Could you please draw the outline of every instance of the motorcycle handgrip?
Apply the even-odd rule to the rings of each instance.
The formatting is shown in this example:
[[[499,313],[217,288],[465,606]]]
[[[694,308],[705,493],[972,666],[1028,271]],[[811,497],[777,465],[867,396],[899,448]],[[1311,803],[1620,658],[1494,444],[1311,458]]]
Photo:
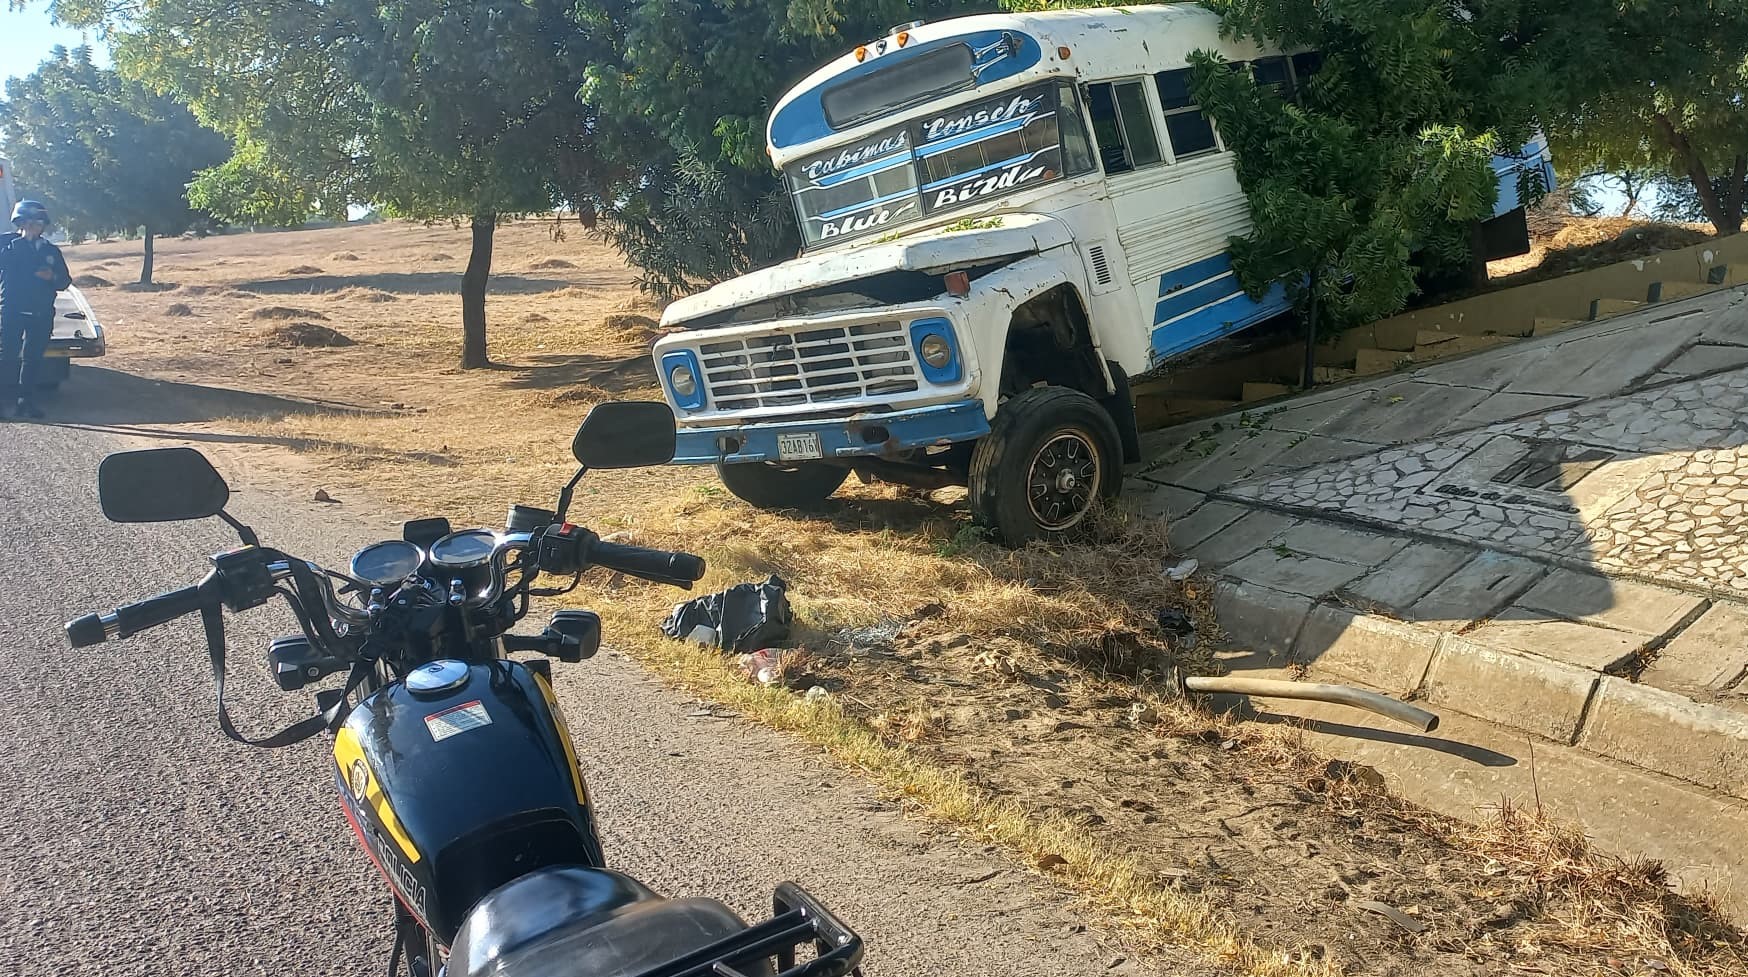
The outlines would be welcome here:
[[[92,614],[68,622],[65,628],[72,647],[79,648],[99,644],[112,634],[117,639],[126,638],[201,609],[203,601],[200,585],[194,585],[120,607],[107,617]]]
[[[606,542],[596,542],[589,549],[589,561],[595,565],[647,580],[687,587],[704,576],[706,568],[705,561],[701,558],[688,554]]]

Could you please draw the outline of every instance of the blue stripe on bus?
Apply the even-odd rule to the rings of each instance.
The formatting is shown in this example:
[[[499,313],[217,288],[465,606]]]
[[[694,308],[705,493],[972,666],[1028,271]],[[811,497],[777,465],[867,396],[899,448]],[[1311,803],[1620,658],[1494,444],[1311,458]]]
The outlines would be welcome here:
[[[1290,310],[1291,304],[1287,299],[1284,284],[1276,283],[1258,303],[1242,292],[1227,299],[1153,330],[1151,340],[1153,365],[1198,348],[1210,342]]]
[[[976,77],[976,87],[988,86],[1019,74],[1037,65],[1044,55],[1036,37],[1015,30],[988,30],[917,43],[882,55],[871,54],[865,62],[850,67],[794,98],[770,119],[767,136],[774,148],[785,149],[827,138],[836,130],[825,120],[821,100],[824,90],[846,81],[951,45],[968,43],[975,52],[1010,36],[1020,43],[1018,55],[987,59]]]
[[[830,220],[897,200],[906,197],[914,196],[917,191],[907,189],[867,201],[863,201],[826,213],[819,214],[812,218],[816,220]]]
[[[911,162],[911,157],[907,149],[901,154],[886,156],[857,166],[843,172],[826,175],[817,180],[814,187],[803,188],[800,192],[817,188],[829,188],[855,178],[867,176],[898,166],[907,165]]]
[[[1055,144],[1029,153],[992,163],[973,171],[948,177],[923,186],[922,191],[926,193],[944,186],[967,182],[989,172],[1028,162],[1042,154],[1058,148]]]
[[[1234,274],[1229,272],[1205,284],[1173,292],[1158,302],[1155,312],[1155,325],[1160,325],[1239,292],[1241,288]]]
[[[920,158],[927,158],[965,145],[1011,132],[1022,130],[1038,119],[1053,116],[1053,112],[1020,117],[953,136],[939,142],[926,144],[915,153]]]
[[[1167,272],[1162,278],[1158,294],[1162,298],[1172,292],[1204,281],[1231,270],[1230,253],[1223,252]]]

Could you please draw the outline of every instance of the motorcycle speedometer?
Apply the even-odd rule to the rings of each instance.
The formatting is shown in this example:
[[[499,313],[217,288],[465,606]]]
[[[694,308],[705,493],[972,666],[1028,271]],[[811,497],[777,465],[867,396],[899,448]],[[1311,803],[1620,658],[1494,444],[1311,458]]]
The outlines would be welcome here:
[[[448,570],[464,570],[484,565],[490,558],[498,542],[497,534],[489,530],[479,529],[452,533],[432,544],[429,553],[430,562],[435,566]]]
[[[408,576],[417,572],[425,560],[425,553],[415,544],[400,540],[391,540],[370,545],[361,550],[351,559],[350,572],[353,577],[376,586],[385,588],[395,585]]]

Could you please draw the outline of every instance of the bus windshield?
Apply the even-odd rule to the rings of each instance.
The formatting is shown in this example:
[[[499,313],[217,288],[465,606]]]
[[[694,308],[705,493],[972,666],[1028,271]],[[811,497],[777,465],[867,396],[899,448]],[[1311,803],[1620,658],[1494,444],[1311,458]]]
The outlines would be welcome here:
[[[1094,162],[1073,89],[1066,84],[1049,83],[954,107],[878,133],[854,145],[844,146],[790,165],[785,172],[808,247],[887,230],[1019,188],[1091,171]]]

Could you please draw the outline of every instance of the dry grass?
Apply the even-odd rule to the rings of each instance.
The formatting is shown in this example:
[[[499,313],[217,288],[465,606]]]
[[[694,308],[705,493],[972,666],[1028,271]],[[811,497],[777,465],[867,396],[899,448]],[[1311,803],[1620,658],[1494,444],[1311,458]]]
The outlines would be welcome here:
[[[1713,237],[1706,225],[1655,222],[1624,218],[1568,218],[1538,221],[1532,228],[1532,249],[1530,254],[1490,263],[1490,288],[1501,288],[1541,281],[1696,244]]]
[[[342,305],[351,303],[382,304],[398,302],[399,298],[393,294],[379,289],[357,286],[349,286],[329,293],[328,298],[331,302]]]
[[[359,255],[351,251],[338,251],[327,254],[327,259],[331,261],[348,262],[353,262],[361,260]]]
[[[189,304],[178,302],[167,306],[163,314],[166,316],[174,318],[184,318],[193,316],[195,314],[193,309]]]
[[[249,318],[259,321],[294,320],[309,320],[326,321],[328,316],[319,311],[304,308],[281,306],[269,306],[255,309],[249,313]]]
[[[757,512],[728,497],[706,469],[591,473],[573,509],[574,519],[638,543],[699,552],[711,565],[700,594],[775,573],[792,582],[797,642],[814,656],[791,681],[834,687],[831,696],[811,698],[748,681],[736,662],[664,638],[655,628],[677,599],[672,591],[590,577],[572,599],[602,612],[612,642],[676,684],[815,743],[936,819],[994,843],[1097,903],[1141,940],[1195,945],[1242,973],[1273,977],[1330,973],[1330,967],[1244,933],[1221,901],[1159,879],[1146,846],[1125,852],[1111,844],[1111,830],[1078,826],[1027,787],[992,789],[996,773],[1022,785],[1037,785],[999,753],[968,759],[952,753],[965,728],[958,710],[941,705],[941,678],[969,697],[991,688],[1020,694],[1051,672],[1071,702],[1121,701],[1130,736],[1179,737],[1187,749],[1215,758],[1185,789],[1215,789],[1219,777],[1277,785],[1324,769],[1285,731],[1238,724],[1152,695],[1144,681],[1168,659],[1152,623],[1160,607],[1186,608],[1205,638],[1216,633],[1202,585],[1173,583],[1162,571],[1169,551],[1162,522],[1106,513],[1096,545],[1009,551],[987,545],[970,525],[956,489],[927,495],[885,486],[848,485],[830,514],[805,518]],[[322,298],[335,323],[367,347],[283,353],[292,368],[250,381],[263,391],[300,398],[318,361],[326,399],[374,407],[415,405],[425,412],[292,412],[278,418],[212,421],[210,429],[286,440],[313,485],[410,515],[444,514],[458,524],[496,525],[510,500],[545,504],[571,472],[569,434],[596,401],[656,396],[643,323],[620,316],[657,311],[631,297],[631,276],[595,248],[566,249],[578,273],[551,272],[574,286],[491,299],[492,353],[505,369],[454,371],[455,296],[405,291],[392,317],[373,307],[371,275],[451,258],[433,247],[466,248],[465,231],[383,225],[354,231],[251,236],[188,246],[216,270],[201,278],[215,314],[249,316],[261,297],[240,288],[301,257],[328,253],[342,243],[364,254],[356,284]],[[1518,856],[1534,862],[1541,892],[1524,910],[1554,960],[1656,957],[1690,977],[1741,976],[1739,952],[1702,946],[1703,908],[1656,888],[1654,875],[1573,874],[1557,867],[1576,858],[1570,846],[1519,844]],[[182,324],[153,322],[163,310],[143,295],[144,310],[118,345],[130,369],[235,378],[238,352],[210,348]],[[1417,812],[1413,824],[1453,849],[1444,857],[1472,868],[1493,857],[1510,874],[1532,874],[1463,826]],[[499,233],[504,267],[529,267],[554,249],[543,227],[512,225]],[[1461,946],[1431,958],[1384,947],[1382,960],[1399,973],[1475,974],[1451,965]],[[1269,905],[1277,921],[1306,912],[1300,889],[1317,883],[1288,875],[1287,894]],[[937,656],[849,655],[852,648],[894,644],[945,649]],[[1104,764],[1135,766],[1137,758],[1094,737],[1087,745]],[[1739,949],[1739,935],[1716,928],[1717,941]],[[1344,787],[1359,804],[1395,805]],[[297,323],[328,318],[306,310],[289,310]],[[398,357],[393,374],[380,370],[385,354]]]
[[[1716,903],[1705,895],[1678,896],[1672,891],[1665,867],[1654,861],[1624,859],[1596,850],[1580,831],[1539,811],[1505,807],[1493,818],[1478,824],[1444,820],[1440,826],[1449,837],[1487,858],[1500,874],[1527,881],[1546,894],[1552,909],[1541,928],[1547,944],[1573,951],[1605,955],[1636,970],[1661,971],[1689,977],[1748,974],[1748,942],[1740,931],[1721,922],[1724,917]]]
[[[262,345],[275,348],[341,348],[355,345],[355,341],[330,327],[308,322],[293,322],[272,328],[261,336]]]
[[[323,269],[318,266],[306,264],[301,264],[286,268],[282,274],[294,276],[314,275],[323,273]]]
[[[100,276],[93,274],[83,274],[72,277],[72,285],[79,288],[101,288],[112,287],[112,282]]]
[[[810,701],[781,689],[749,683],[717,655],[672,642],[658,653],[640,656],[644,662],[677,686],[731,707],[752,720],[795,735],[827,751],[836,760],[858,770],[926,816],[953,825],[973,837],[997,845],[1086,897],[1142,942],[1194,947],[1246,977],[1328,977],[1335,972],[1324,964],[1258,946],[1223,912],[1204,898],[1163,884],[1131,859],[1112,855],[1093,835],[1070,824],[993,797],[956,774],[929,763],[844,712],[841,703],[830,697]],[[923,725],[936,723],[922,705]],[[909,730],[918,720],[894,721]]]

